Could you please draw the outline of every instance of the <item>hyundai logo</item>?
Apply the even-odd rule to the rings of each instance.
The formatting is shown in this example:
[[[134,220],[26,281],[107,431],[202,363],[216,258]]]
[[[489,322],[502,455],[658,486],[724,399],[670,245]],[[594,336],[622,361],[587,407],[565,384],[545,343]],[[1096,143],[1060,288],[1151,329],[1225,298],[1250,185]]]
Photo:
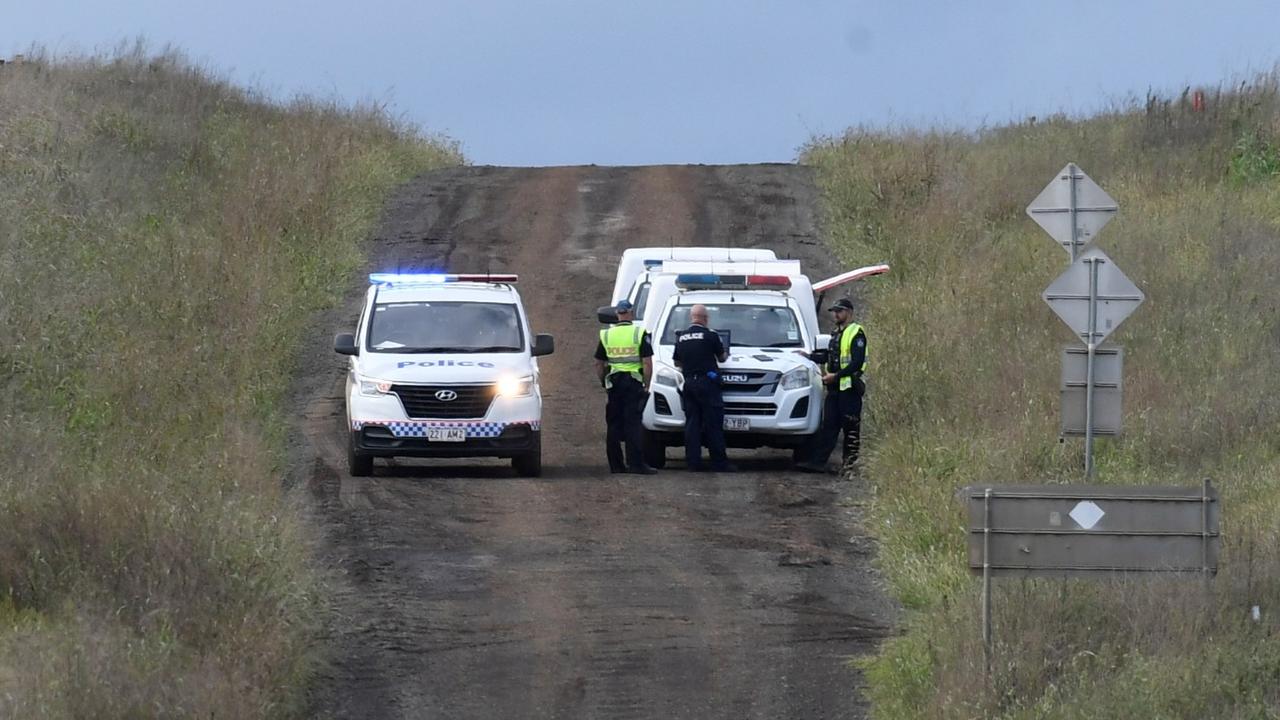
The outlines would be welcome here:
[[[450,402],[456,400],[458,396],[457,392],[449,389],[443,389],[437,391],[434,396],[438,400],[442,402]]]

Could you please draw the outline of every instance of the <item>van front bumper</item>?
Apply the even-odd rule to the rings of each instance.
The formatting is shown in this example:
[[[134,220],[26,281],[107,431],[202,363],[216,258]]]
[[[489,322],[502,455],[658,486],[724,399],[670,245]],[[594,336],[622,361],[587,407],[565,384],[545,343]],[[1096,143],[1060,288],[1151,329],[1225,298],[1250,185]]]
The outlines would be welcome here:
[[[540,421],[503,423],[485,422],[460,423],[420,421],[366,421],[352,423],[352,445],[358,454],[379,457],[422,457],[433,458],[484,457],[512,458],[540,448]],[[427,439],[427,430],[434,428],[460,428],[466,430],[466,438],[461,441],[437,441]]]

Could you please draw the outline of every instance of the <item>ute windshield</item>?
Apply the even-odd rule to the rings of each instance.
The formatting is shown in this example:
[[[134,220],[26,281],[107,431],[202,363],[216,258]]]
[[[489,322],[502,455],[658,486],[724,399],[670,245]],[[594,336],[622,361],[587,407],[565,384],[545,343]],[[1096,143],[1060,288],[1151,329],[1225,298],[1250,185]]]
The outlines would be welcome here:
[[[732,347],[774,347],[778,348],[803,347],[799,323],[795,314],[789,307],[736,304],[707,305],[710,327],[719,331],[729,331]],[[676,333],[689,327],[691,305],[676,305],[668,317],[660,342],[668,345],[676,343]]]
[[[523,350],[523,335],[516,306],[512,304],[456,301],[432,301],[428,302],[401,302],[376,304],[373,309],[368,335],[368,348],[373,352],[398,353],[443,353],[518,352]]]

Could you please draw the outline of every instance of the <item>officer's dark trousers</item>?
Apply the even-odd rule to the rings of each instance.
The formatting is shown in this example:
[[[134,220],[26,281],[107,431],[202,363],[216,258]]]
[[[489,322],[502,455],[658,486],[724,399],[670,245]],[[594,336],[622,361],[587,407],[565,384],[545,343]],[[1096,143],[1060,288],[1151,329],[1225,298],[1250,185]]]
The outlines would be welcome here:
[[[847,464],[857,460],[860,449],[860,418],[862,407],[862,390],[860,382],[855,382],[855,387],[842,391],[828,389],[824,405],[823,419],[818,433],[814,438],[809,462],[824,467],[835,447],[839,434],[844,431],[843,462]]]
[[[606,451],[610,469],[615,472],[642,467],[641,440],[642,416],[646,395],[643,384],[627,374],[614,374],[611,379],[611,386],[607,393],[606,416],[607,427],[606,440]],[[622,445],[625,441],[626,459],[625,464]]]
[[[685,419],[685,428],[684,432],[687,467],[692,470],[702,469],[701,448],[704,442],[709,449],[712,469],[724,469],[728,465],[725,446],[724,429],[724,407],[720,383],[703,375],[686,376],[682,397]]]

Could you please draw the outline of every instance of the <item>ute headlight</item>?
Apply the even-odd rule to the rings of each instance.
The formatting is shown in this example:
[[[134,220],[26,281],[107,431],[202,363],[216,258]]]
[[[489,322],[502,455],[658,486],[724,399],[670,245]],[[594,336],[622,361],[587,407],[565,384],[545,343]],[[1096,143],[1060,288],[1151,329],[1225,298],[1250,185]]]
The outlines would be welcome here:
[[[521,377],[506,376],[499,379],[497,383],[497,394],[501,396],[510,397],[518,397],[530,395],[532,387],[532,376]]]
[[[375,397],[385,395],[390,393],[392,385],[391,381],[387,381],[372,379],[365,379],[363,377],[360,381],[360,394],[366,396],[371,396]]]
[[[657,384],[672,387],[678,387],[679,377],[673,372],[665,368],[659,370],[655,375],[654,380]]]
[[[798,367],[784,374],[781,380],[781,386],[783,390],[792,390],[804,388],[810,385],[809,369],[805,367]]]

